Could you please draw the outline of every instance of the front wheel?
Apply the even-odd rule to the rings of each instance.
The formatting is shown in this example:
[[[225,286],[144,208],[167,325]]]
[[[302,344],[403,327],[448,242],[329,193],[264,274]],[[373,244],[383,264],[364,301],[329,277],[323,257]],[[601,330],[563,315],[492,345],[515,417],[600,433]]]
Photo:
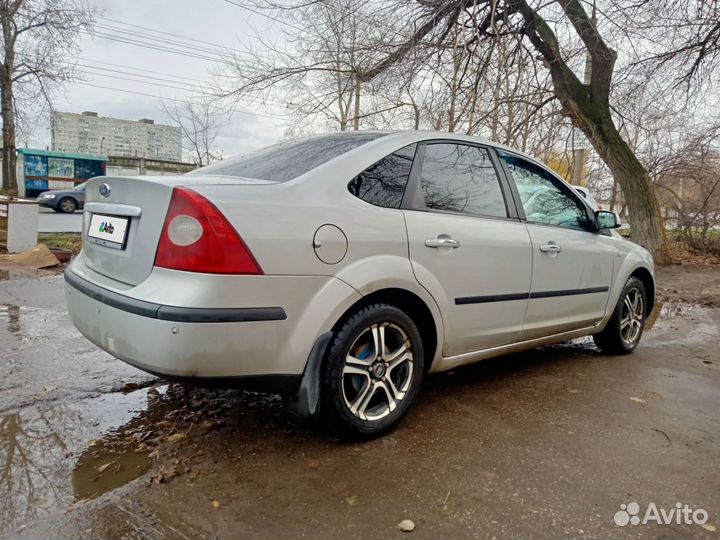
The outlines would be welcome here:
[[[74,213],[77,208],[77,203],[72,197],[66,197],[60,200],[57,207],[61,213]]]
[[[348,434],[363,437],[378,436],[392,429],[405,414],[419,391],[424,371],[424,353],[422,341],[418,328],[410,317],[397,307],[387,304],[379,303],[361,309],[342,326],[332,341],[322,379],[322,409],[333,425]]]
[[[644,329],[647,301],[645,288],[643,284],[638,278],[630,277],[627,281],[621,293],[614,311],[605,329],[600,333],[593,336],[596,345],[605,353],[619,355],[632,353],[638,345]]]

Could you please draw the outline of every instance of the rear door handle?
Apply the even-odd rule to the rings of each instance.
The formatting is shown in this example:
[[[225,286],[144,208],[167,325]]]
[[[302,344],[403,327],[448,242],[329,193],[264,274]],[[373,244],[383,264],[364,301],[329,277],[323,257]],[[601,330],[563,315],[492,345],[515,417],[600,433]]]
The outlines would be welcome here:
[[[426,239],[425,244],[427,247],[436,248],[457,248],[460,246],[460,242],[451,238],[445,237],[434,238]]]
[[[556,243],[552,241],[551,241],[546,244],[542,244],[539,248],[541,252],[552,253],[558,253],[562,251],[562,250],[561,246]]]

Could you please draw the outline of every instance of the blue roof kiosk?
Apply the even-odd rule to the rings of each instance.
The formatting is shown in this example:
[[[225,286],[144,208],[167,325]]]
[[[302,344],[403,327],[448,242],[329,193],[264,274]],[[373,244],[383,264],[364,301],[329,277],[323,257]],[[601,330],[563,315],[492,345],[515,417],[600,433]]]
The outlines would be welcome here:
[[[20,197],[36,197],[40,192],[57,189],[71,189],[76,185],[96,176],[106,176],[108,157],[100,155],[61,152],[44,150],[18,149],[18,185]]]

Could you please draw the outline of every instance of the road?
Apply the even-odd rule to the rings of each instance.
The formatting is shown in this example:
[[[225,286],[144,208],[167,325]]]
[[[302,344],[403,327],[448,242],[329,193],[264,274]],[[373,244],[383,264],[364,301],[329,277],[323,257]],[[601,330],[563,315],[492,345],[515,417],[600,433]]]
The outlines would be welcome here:
[[[681,294],[684,301],[666,300],[655,325],[632,356],[604,357],[586,340],[536,350],[430,377],[408,417],[392,434],[367,443],[349,443],[287,414],[278,398],[239,391],[193,389],[156,380],[99,351],[74,330],[63,308],[61,276],[28,277],[7,271],[0,280],[0,463],[0,537],[13,538],[410,538],[718,538],[712,527],[720,528],[720,308],[720,269],[695,273],[678,266],[659,290]],[[687,524],[618,526],[612,520],[621,505],[632,501],[671,510],[677,501],[707,511],[709,528]],[[406,518],[416,523],[414,533],[401,533],[395,526]],[[712,297],[714,305],[695,303]]]
[[[82,222],[82,212],[78,211],[72,214],[63,214],[57,213],[50,209],[46,208],[39,208],[39,215],[38,232],[43,233],[66,232],[81,232]]]

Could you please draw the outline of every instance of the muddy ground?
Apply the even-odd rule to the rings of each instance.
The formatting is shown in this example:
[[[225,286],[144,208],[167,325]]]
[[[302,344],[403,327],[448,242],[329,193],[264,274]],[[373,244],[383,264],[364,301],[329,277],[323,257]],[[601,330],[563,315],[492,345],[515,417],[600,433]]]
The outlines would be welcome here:
[[[84,340],[72,327],[63,308],[61,276],[0,273],[0,381],[0,538],[227,538],[524,537],[718,538],[720,517],[720,269],[673,267],[659,271],[658,293],[663,305],[655,324],[632,357],[603,357],[588,339],[506,357],[429,378],[409,416],[393,434],[368,443],[347,443],[286,413],[279,398],[236,391],[190,389],[168,385],[119,362]],[[677,501],[709,514],[707,525],[618,525],[612,521],[621,504],[631,502],[671,509]],[[406,518],[416,523],[413,533],[401,533],[395,526]]]

